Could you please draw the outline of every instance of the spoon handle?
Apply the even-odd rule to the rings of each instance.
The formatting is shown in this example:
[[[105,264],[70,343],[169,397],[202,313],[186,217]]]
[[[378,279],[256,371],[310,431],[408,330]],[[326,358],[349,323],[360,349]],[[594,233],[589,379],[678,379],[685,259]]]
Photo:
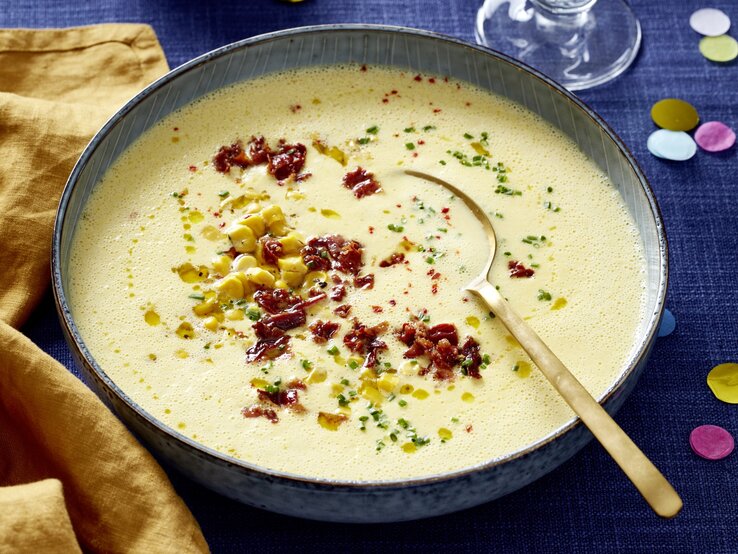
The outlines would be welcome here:
[[[661,517],[670,518],[678,514],[682,507],[682,501],[675,490],[661,473],[564,365],[533,330],[513,309],[497,290],[487,281],[479,281],[469,286],[469,290],[478,294],[517,340],[540,370],[556,389],[625,473],[654,511]]]

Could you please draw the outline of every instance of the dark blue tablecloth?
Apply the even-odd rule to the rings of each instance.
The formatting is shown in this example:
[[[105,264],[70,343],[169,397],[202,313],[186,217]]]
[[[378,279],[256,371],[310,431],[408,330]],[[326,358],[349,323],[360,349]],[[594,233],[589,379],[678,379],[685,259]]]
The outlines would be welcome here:
[[[681,97],[696,106],[703,120],[718,119],[738,128],[738,71],[735,64],[724,66],[708,63],[697,51],[699,37],[687,26],[690,13],[704,4],[698,1],[663,2],[633,1],[644,30],[643,50],[633,68],[613,84],[581,94],[615,129],[638,157],[653,186],[665,218],[671,253],[671,279],[667,306],[677,315],[677,329],[671,336],[659,339],[644,377],[616,419],[671,480],[684,499],[685,508],[677,519],[665,522],[655,517],[598,444],[590,444],[574,459],[535,484],[495,502],[457,514],[418,522],[377,526],[331,525],[288,518],[241,506],[172,474],[174,484],[194,513],[214,551],[350,551],[619,552],[738,552],[738,452],[723,461],[710,462],[697,458],[688,447],[688,432],[701,423],[719,424],[738,436],[738,407],[717,402],[705,385],[705,374],[717,363],[738,360],[738,166],[735,148],[721,156],[699,152],[692,160],[680,164],[660,161],[649,154],[644,144],[653,127],[648,114],[651,104],[664,97]],[[0,0],[0,27],[56,27],[122,21],[149,23],[155,27],[172,67],[218,46],[260,33],[302,25],[335,22],[385,23],[426,28],[472,41],[474,15],[481,0],[310,0],[295,6],[267,0],[216,3],[181,0],[105,0],[87,3],[58,0]],[[26,333],[71,370],[75,370],[48,297],[24,329]],[[738,22],[738,0],[720,0],[710,5],[723,9]]]

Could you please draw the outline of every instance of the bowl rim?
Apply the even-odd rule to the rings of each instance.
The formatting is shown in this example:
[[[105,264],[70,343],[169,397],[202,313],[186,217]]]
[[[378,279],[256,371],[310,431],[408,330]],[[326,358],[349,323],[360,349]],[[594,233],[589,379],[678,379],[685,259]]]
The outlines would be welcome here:
[[[72,317],[62,281],[60,253],[62,230],[73,189],[90,158],[107,136],[132,109],[154,92],[184,74],[234,51],[291,37],[339,32],[398,34],[447,43],[467,49],[475,55],[482,54],[522,70],[574,104],[611,138],[635,173],[646,196],[657,233],[659,245],[659,280],[655,310],[651,313],[646,334],[631,352],[629,364],[597,401],[605,405],[633,375],[650,351],[663,314],[668,283],[668,244],[662,214],[648,180],[629,148],[603,118],[578,97],[539,71],[498,51],[436,32],[402,26],[348,23],[296,27],[257,35],[216,48],[178,66],[147,86],[125,103],[94,135],[81,154],[70,174],[59,201],[54,224],[51,255],[51,275],[53,295],[58,315],[70,347],[103,385],[142,421],[155,431],[217,464],[259,477],[279,479],[293,486],[298,486],[363,491],[400,489],[430,485],[461,479],[521,459],[538,451],[582,425],[580,418],[575,416],[547,435],[513,452],[470,466],[448,472],[389,480],[346,480],[306,476],[272,469],[230,456],[197,442],[169,427],[145,410],[116,385],[90,354]]]

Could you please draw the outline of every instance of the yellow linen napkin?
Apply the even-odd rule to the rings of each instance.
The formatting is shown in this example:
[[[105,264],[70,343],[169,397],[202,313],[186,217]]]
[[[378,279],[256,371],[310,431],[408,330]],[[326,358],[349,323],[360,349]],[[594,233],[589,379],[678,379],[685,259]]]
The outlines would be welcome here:
[[[203,552],[208,550],[197,523],[172,488],[164,472],[100,400],[62,366],[39,349],[16,329],[24,322],[48,286],[51,233],[58,200],[70,170],[89,138],[122,103],[169,68],[153,30],[145,25],[115,24],[56,30],[0,30],[0,552],[92,551],[97,552]]]

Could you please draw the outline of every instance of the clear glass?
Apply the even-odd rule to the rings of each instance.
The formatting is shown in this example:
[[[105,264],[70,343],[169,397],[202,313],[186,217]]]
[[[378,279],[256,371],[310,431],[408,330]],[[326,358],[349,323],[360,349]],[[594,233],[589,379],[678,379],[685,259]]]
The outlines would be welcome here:
[[[485,0],[477,15],[475,34],[478,43],[509,55],[535,68],[571,90],[582,90],[607,83],[624,72],[635,61],[641,42],[641,27],[629,5],[623,0]]]

